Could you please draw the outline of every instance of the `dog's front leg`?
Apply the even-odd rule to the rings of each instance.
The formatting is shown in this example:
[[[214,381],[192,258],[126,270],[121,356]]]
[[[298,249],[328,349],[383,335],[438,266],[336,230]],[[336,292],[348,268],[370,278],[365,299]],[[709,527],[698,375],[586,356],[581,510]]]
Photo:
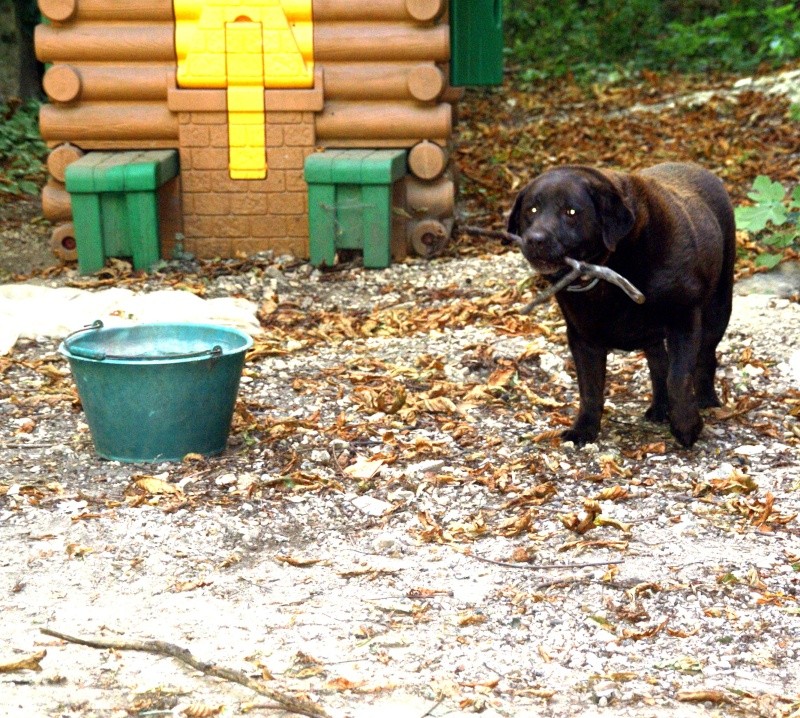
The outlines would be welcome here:
[[[694,376],[701,337],[701,318],[699,309],[694,309],[667,327],[667,350],[669,361],[669,368],[667,382],[670,429],[680,444],[686,447],[692,446],[698,438],[703,426],[699,411],[694,385]]]
[[[580,337],[568,322],[567,329],[568,342],[575,363],[580,397],[579,412],[571,428],[561,434],[563,441],[573,441],[577,446],[592,442],[598,436],[603,408],[607,355],[607,351],[604,347],[588,342]]]

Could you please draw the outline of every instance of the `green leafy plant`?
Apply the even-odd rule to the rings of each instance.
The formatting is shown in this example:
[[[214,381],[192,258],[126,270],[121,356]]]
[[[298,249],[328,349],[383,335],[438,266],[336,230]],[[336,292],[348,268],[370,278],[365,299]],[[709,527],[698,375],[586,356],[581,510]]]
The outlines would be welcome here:
[[[718,71],[752,71],[761,66],[778,66],[800,56],[800,5],[778,0],[601,0],[516,0],[504,4],[507,52],[518,76],[525,82],[571,74],[580,81],[609,81],[612,76],[624,77],[638,70],[703,72]]]
[[[39,103],[32,102],[21,105],[0,104],[0,192],[15,195],[37,195],[45,176],[44,162],[48,150],[39,133],[38,124]]]
[[[757,266],[772,268],[780,262],[783,256],[782,250],[796,245],[800,246],[800,184],[790,195],[781,183],[772,181],[768,176],[759,175],[755,180],[748,196],[753,202],[753,206],[741,206],[735,209],[736,225],[738,229],[748,232],[772,250],[758,255],[755,261]]]
[[[651,58],[659,65],[689,71],[726,70],[749,71],[763,63],[776,66],[800,54],[800,11],[792,3],[777,6],[732,8],[727,11],[691,24],[672,22],[667,25],[668,32],[654,44],[650,51]]]

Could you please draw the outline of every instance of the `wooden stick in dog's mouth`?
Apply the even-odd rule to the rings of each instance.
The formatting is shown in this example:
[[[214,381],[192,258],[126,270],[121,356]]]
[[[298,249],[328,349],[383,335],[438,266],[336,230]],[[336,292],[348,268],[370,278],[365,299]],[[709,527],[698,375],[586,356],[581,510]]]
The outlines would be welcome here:
[[[527,314],[536,306],[546,301],[555,294],[565,288],[581,276],[596,278],[606,281],[618,287],[628,295],[630,299],[639,304],[645,303],[645,296],[631,282],[615,271],[607,267],[583,262],[566,256],[563,261],[567,266],[571,267],[571,271],[557,282],[535,297],[520,313]],[[523,241],[520,236],[503,230],[490,230],[468,225],[460,228],[468,235],[500,239],[503,244],[514,244],[521,248]]]

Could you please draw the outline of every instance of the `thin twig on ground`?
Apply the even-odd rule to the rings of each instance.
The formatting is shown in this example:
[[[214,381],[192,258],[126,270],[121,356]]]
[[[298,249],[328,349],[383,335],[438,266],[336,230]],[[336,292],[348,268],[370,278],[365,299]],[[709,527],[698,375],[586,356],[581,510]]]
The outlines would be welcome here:
[[[473,553],[458,551],[464,555],[471,557],[484,562],[503,567],[531,570],[546,570],[569,569],[606,566],[615,565],[625,563],[623,559],[603,561],[560,564],[541,564],[519,563],[505,562],[485,557]]]
[[[130,650],[171,657],[184,663],[206,675],[239,684],[278,703],[284,710],[311,718],[330,718],[328,713],[320,706],[309,699],[302,696],[290,695],[269,687],[240,671],[216,665],[199,659],[186,649],[174,644],[158,640],[130,640],[95,637],[84,638],[72,636],[50,628],[42,628],[40,633],[73,643],[101,649]]]

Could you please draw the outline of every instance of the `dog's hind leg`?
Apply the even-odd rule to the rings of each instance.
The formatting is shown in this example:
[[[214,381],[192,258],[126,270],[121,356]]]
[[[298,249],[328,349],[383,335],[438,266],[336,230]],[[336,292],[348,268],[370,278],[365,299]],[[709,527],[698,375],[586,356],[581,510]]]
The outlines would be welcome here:
[[[674,317],[667,329],[667,339],[666,343],[669,365],[667,384],[669,403],[669,420],[671,432],[682,446],[689,447],[695,443],[703,427],[695,391],[694,380],[702,334],[700,308],[694,308],[686,316]]]
[[[716,349],[726,330],[730,316],[732,300],[730,290],[726,292],[720,290],[712,297],[709,303],[702,312],[702,332],[694,380],[696,397],[700,408],[705,408],[722,406],[715,390],[714,383],[717,366]]]
[[[645,413],[645,418],[650,421],[658,423],[666,422],[668,415],[668,401],[667,380],[669,364],[668,357],[663,340],[644,349],[650,373],[652,390],[652,398],[651,403]]]

